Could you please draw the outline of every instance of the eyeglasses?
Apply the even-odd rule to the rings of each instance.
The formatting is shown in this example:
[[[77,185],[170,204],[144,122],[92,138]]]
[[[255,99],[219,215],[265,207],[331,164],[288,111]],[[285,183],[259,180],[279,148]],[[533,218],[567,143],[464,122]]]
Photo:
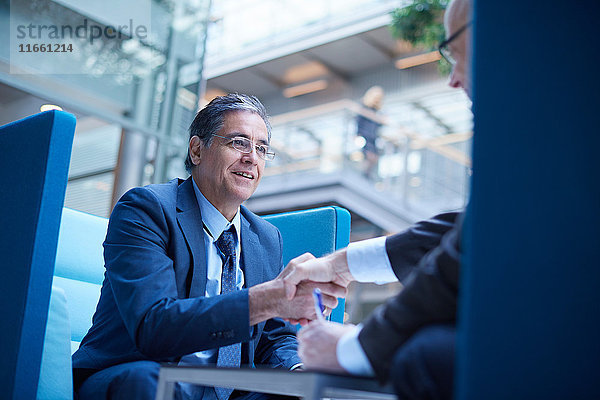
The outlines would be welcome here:
[[[274,159],[275,153],[270,151],[269,145],[255,144],[249,139],[244,137],[239,136],[233,137],[226,137],[214,134],[212,135],[220,138],[227,139],[234,149],[242,153],[247,154],[251,153],[254,147],[257,154],[261,159],[270,161]]]
[[[449,46],[449,44],[453,41],[469,27],[472,23],[472,20],[459,29],[446,40],[439,44],[438,49],[440,54],[447,62],[453,66],[456,65],[456,60],[452,55]]]

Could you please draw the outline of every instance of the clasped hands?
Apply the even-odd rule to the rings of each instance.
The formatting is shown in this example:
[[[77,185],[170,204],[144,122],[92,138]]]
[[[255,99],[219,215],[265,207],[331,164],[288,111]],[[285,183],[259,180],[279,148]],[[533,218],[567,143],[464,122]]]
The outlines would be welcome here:
[[[320,288],[326,316],[338,305],[337,297],[346,297],[347,287],[353,279],[348,267],[345,248],[324,257],[316,258],[308,252],[292,260],[275,279],[249,288],[249,321],[251,325],[276,317],[304,325],[317,318],[312,292],[314,288]],[[344,325],[326,321],[314,321],[300,331],[298,336],[299,342],[298,352],[306,368],[342,372],[344,371],[336,359],[336,344],[345,333],[355,328],[351,325]]]
[[[315,285],[320,287],[322,293],[328,288],[320,286],[324,284],[334,285],[331,287],[337,290],[344,288],[344,296],[334,293],[328,293],[328,299],[332,304],[327,307],[327,315],[337,304],[337,299],[331,296],[345,297],[347,285],[354,279],[349,270],[345,249],[321,258],[316,258],[310,254],[304,254],[292,260],[286,267],[279,276],[283,280],[287,298],[292,299],[301,294],[308,288]],[[304,364],[304,368],[341,373],[345,372],[339,363],[336,354],[337,343],[343,335],[355,329],[354,325],[336,323],[325,321],[315,321],[298,332],[299,346],[297,351]],[[291,322],[306,325],[311,318],[287,319]],[[323,300],[325,304],[325,295]]]
[[[249,288],[249,298],[250,324],[252,325],[274,317],[279,317],[294,323],[306,324],[311,320],[317,319],[312,293],[315,288],[320,288],[322,295],[322,299],[325,310],[325,315],[329,315],[332,309],[337,306],[337,298],[346,296],[348,283],[353,280],[347,266],[345,249],[320,258],[315,258],[311,253],[306,253],[290,261],[281,273],[273,280]]]
[[[315,258],[311,253],[306,253],[291,260],[286,267],[276,279],[281,280],[284,286],[287,303],[292,307],[296,307],[296,311],[290,310],[284,315],[279,316],[295,324],[306,325],[309,321],[316,319],[314,303],[312,294],[314,289],[318,287],[321,291],[324,309],[324,315],[328,316],[338,303],[337,298],[346,296],[348,283],[353,279],[347,270],[347,265],[344,261],[346,273],[343,267],[336,267],[334,254],[320,258]]]

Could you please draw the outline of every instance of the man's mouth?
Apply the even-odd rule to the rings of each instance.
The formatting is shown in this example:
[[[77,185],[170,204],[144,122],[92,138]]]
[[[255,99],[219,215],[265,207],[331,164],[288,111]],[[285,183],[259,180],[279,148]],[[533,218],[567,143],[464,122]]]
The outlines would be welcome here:
[[[254,176],[252,174],[245,172],[241,172],[242,171],[238,172],[234,172],[234,174],[241,176],[248,179],[254,179]]]

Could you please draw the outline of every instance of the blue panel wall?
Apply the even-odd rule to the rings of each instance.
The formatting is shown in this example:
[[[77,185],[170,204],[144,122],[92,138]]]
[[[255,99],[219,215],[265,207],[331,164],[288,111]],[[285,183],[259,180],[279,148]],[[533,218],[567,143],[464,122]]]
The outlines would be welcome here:
[[[1,365],[0,370],[0,384],[3,399],[34,399],[36,394],[52,279],[60,219],[64,197],[75,123],[74,116],[63,112],[52,111],[36,115],[0,128],[0,186],[2,191],[0,197],[0,269],[2,276],[0,280],[0,331],[2,335],[0,342]]]
[[[479,1],[475,4],[474,94],[475,136],[474,140],[472,193],[464,235],[465,258],[462,273],[459,322],[457,399],[600,399],[600,243],[600,69],[598,52],[600,4],[596,1]]]

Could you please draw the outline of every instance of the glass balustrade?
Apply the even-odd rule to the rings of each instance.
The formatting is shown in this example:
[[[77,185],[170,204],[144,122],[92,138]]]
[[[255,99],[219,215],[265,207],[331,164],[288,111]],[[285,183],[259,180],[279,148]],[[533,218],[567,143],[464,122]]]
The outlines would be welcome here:
[[[388,99],[384,110],[379,115],[365,110],[357,103],[346,99],[273,117],[272,145],[277,156],[265,171],[266,176],[291,175],[306,172],[328,173],[338,171],[352,171],[364,177],[366,182],[376,191],[402,202],[403,207],[429,214],[444,210],[462,208],[466,202],[471,164],[470,152],[472,132],[472,117],[469,100],[461,93],[447,90],[414,99]],[[375,143],[376,155],[374,162],[366,150],[367,140],[357,133],[357,121],[359,117],[370,118],[380,125]]]

